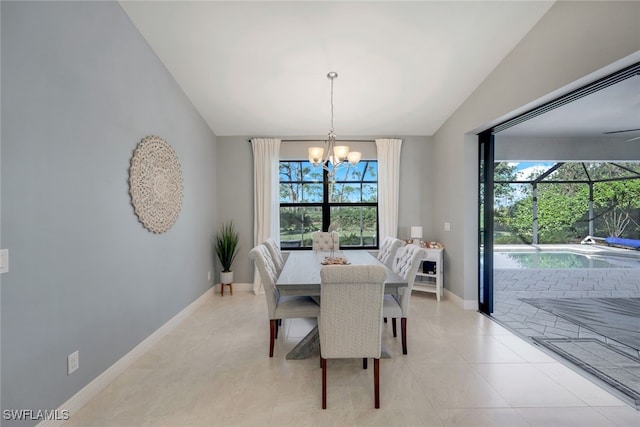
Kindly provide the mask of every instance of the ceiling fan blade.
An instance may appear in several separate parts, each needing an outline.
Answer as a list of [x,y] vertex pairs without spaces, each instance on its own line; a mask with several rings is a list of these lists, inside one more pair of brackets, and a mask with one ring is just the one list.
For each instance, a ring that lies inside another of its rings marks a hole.
[[640,128],[636,129],[619,130],[615,131],[603,132],[603,134],[613,134],[624,133],[629,132],[640,131]]
[[640,140],[640,136],[637,137],[629,139],[626,141],[624,142],[632,142],[638,140]]

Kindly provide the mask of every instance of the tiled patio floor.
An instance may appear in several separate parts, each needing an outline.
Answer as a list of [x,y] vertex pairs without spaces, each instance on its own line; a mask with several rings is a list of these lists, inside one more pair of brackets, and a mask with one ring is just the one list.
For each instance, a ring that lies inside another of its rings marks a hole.
[[[528,304],[521,299],[530,298],[640,298],[640,269],[630,268],[621,269],[574,269],[570,270],[532,269],[494,269],[494,311],[492,317],[515,333],[534,342],[544,342],[547,338],[592,339],[600,341],[617,350],[631,356],[636,359],[640,359],[640,349],[630,347],[586,328]],[[633,368],[632,376],[636,377],[640,369],[640,365]],[[637,396],[640,391],[635,389],[633,394]],[[600,357],[608,359],[604,353]]]
[[525,298],[640,298],[640,269],[628,269],[536,270],[525,270],[507,269],[494,271],[494,318],[518,334],[525,337],[570,338],[596,338],[636,357],[640,357],[640,351],[623,345],[526,303],[520,300]]

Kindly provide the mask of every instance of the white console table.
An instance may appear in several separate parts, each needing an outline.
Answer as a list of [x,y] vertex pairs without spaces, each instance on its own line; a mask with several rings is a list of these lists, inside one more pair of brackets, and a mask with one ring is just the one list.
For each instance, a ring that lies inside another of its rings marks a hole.
[[[420,266],[416,274],[413,290],[424,292],[431,292],[436,294],[437,301],[439,302],[443,294],[443,258],[444,248],[425,248],[427,252],[427,256],[423,258]],[[435,271],[429,272],[424,269],[425,261],[428,261],[434,263]]]

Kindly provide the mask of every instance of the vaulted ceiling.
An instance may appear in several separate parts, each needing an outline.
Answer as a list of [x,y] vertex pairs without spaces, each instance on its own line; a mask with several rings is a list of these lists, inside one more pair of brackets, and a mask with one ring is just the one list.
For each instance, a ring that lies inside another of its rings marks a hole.
[[440,1],[298,2],[142,1],[120,1],[122,7],[216,135],[287,136],[326,135],[330,125],[330,82],[325,75],[332,70],[340,74],[334,83],[335,132],[339,135],[433,135],[541,18],[554,2],[542,1]]

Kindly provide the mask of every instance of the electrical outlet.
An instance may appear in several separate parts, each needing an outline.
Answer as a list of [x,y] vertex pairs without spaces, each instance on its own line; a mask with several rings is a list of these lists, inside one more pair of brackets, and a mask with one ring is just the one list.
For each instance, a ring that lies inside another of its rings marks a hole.
[[444,225],[444,231],[448,232],[451,231],[451,224],[449,222],[445,222]]
[[71,354],[68,357],[67,363],[68,367],[68,375],[70,375],[74,372],[79,368],[79,353],[80,352],[76,351]]
[[208,275],[208,281],[212,280],[211,279],[211,273],[209,270]]

